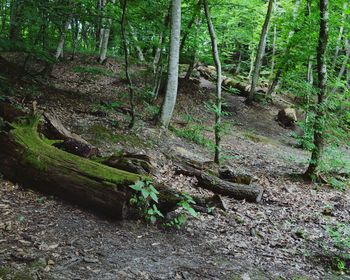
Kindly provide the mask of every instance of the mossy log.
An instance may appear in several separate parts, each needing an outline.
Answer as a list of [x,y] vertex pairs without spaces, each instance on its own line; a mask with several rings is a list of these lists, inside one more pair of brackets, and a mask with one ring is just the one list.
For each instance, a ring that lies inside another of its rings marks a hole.
[[[54,195],[86,208],[117,219],[123,219],[135,214],[129,206],[129,202],[134,192],[129,186],[139,180],[146,179],[146,175],[141,175],[111,167],[96,161],[78,156],[59,149],[53,145],[57,144],[57,140],[49,140],[38,132],[38,128],[41,118],[37,116],[33,117],[22,116],[15,110],[5,110],[12,113],[8,116],[0,110],[0,116],[9,123],[0,129],[0,173],[6,178],[16,183],[50,194]],[[159,201],[158,208],[164,213],[174,210],[181,199],[178,192],[163,185],[157,185]],[[199,207],[216,206],[222,208],[218,202],[213,198],[204,199],[193,197]],[[14,121],[13,117],[17,115],[21,116]]]
[[127,186],[142,178],[139,175],[109,167],[93,161],[63,151],[53,146],[55,142],[41,137],[37,131],[39,121],[38,117],[24,119],[11,124],[12,128],[8,131],[2,130],[0,134],[0,171],[4,176],[10,180],[63,198],[88,208],[95,208],[100,211],[116,218],[125,218],[128,202],[131,196],[131,189]]

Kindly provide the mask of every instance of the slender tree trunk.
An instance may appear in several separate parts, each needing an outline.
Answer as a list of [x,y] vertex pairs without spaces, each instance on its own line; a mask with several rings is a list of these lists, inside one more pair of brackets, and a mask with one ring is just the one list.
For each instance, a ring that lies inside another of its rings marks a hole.
[[191,19],[188,24],[186,29],[182,37],[180,45],[180,55],[182,52],[184,47],[189,34],[190,34],[191,29],[193,25],[194,24],[195,24],[198,19],[199,13],[200,15],[200,10],[201,0],[199,0],[196,5],[195,8],[194,12]]
[[95,50],[97,50],[100,52],[101,33],[102,29],[102,16],[101,16],[103,8],[103,0],[97,0],[96,6],[98,13],[98,19],[95,28]]
[[145,60],[141,47],[139,45],[139,41],[133,27],[132,27],[130,23],[128,24],[129,26],[130,32],[133,39],[136,50],[138,55],[139,61],[140,62],[142,63],[146,61]]
[[314,81],[313,74],[313,61],[311,55],[308,60],[308,67],[307,80],[310,85],[313,85]]
[[243,52],[239,51],[239,55],[237,65],[234,73],[235,75],[239,75],[241,69],[242,57],[242,53]]
[[348,3],[344,1],[343,8],[341,19],[341,24],[339,29],[339,33],[336,44],[335,52],[333,60],[332,67],[334,69],[336,65],[340,49],[341,42],[343,37],[344,28],[344,24],[346,19],[346,12],[348,5]]
[[327,93],[327,76],[326,53],[328,41],[329,25],[329,15],[328,8],[329,4],[328,0],[319,0],[320,16],[320,29],[318,46],[317,53],[317,61],[318,83],[318,88],[316,113],[314,125],[314,147],[312,151],[311,161],[305,175],[310,178],[314,177],[320,162],[323,149],[324,145],[324,120],[326,113],[324,110],[323,106]]
[[[198,35],[198,27],[200,24],[200,19],[197,17],[195,20],[195,34],[193,40],[193,47],[192,45],[190,51],[191,53],[190,62],[184,79],[187,81],[189,80],[191,76],[195,65],[197,60],[197,53]],[[181,48],[180,51],[181,53]]]
[[159,62],[161,58],[161,56],[163,49],[164,33],[163,30],[159,36],[159,45],[157,47],[153,61],[153,73],[156,74],[157,72],[157,67]]
[[72,24],[72,31],[73,49],[71,59],[72,60],[76,59],[75,58],[76,51],[78,43],[79,31],[79,23],[78,19],[74,18],[73,17]]
[[[158,45],[156,49],[155,55],[153,61],[153,69],[154,77],[155,79],[158,77],[156,77],[158,73],[157,69],[159,69],[160,64],[162,57],[163,51],[164,45],[163,47],[165,36],[163,28],[159,36],[159,41]],[[169,14],[169,9],[166,14],[164,16],[164,26],[167,27],[168,27],[169,23],[169,19],[170,15]]]
[[[275,59],[276,51],[277,33],[277,25],[276,23],[274,24],[273,33],[272,51],[271,66],[271,76],[273,75],[275,67]],[[273,13],[276,18],[277,15],[277,5],[276,0],[274,0],[273,9]]]
[[[275,92],[282,76],[284,69],[284,65],[283,65],[278,68],[278,69],[268,90],[267,95],[270,96]],[[302,0],[296,0],[295,5],[293,12],[293,19],[294,21],[297,17],[301,1]],[[294,29],[289,32],[287,41],[289,42],[290,40],[293,36],[295,32],[295,30]],[[284,51],[284,52],[283,56],[286,57],[289,53],[290,47],[287,46]]]
[[162,107],[161,116],[159,121],[162,126],[166,128],[168,127],[172,117],[173,111],[175,107],[177,95],[178,85],[179,63],[180,40],[181,24],[181,0],[172,0],[171,38],[169,56],[168,79],[167,83],[167,87],[164,101]]
[[[307,75],[307,81],[312,87],[314,83],[313,65],[313,56],[311,55],[310,54],[308,58]],[[311,13],[311,1],[313,0],[307,0],[306,15],[306,16],[309,20],[309,27],[311,27],[311,17],[310,19]],[[310,47],[308,44],[308,52],[310,52]],[[309,100],[309,97],[308,98]]]
[[135,123],[135,106],[134,93],[133,84],[130,76],[129,69],[129,55],[126,36],[125,27],[126,29],[126,20],[127,4],[127,0],[121,0],[122,15],[121,22],[121,32],[124,55],[125,72],[128,85],[130,102],[131,111],[130,116],[131,114],[131,119],[130,121],[129,128],[133,128],[133,127]]
[[250,48],[252,49],[251,53],[250,58],[250,70],[248,75],[248,79],[250,82],[251,84],[251,80],[254,69],[254,58],[256,57],[255,52],[254,48],[253,50],[252,48],[254,47]]
[[207,19],[208,29],[210,34],[211,40],[212,49],[213,57],[215,64],[217,76],[216,79],[216,90],[217,94],[216,99],[215,122],[215,143],[216,141],[215,150],[215,156],[214,160],[218,165],[220,162],[220,157],[221,145],[220,147],[221,139],[221,122],[222,102],[221,89],[222,79],[221,64],[219,55],[217,42],[216,35],[213,24],[211,19],[207,0],[203,0],[204,7],[205,13]]
[[61,29],[61,34],[58,46],[55,53],[55,57],[56,59],[63,58],[64,54],[64,47],[66,35],[68,29],[71,22],[71,16],[69,16],[69,17],[66,21],[64,25],[62,31]]
[[[99,61],[100,63],[104,63],[106,61],[107,57],[108,46],[110,35],[110,30],[112,23],[112,19],[109,17],[108,19],[104,21],[105,25],[101,30],[101,35],[100,33],[101,38],[100,43],[100,50]],[[107,2],[106,0],[101,4],[104,4],[103,8],[106,9]],[[115,0],[110,1],[113,5],[115,4]]]
[[5,34],[6,27],[7,13],[8,2],[9,1],[5,0],[1,6],[1,33],[4,34]]
[[[350,43],[349,39],[346,39],[345,44],[346,50],[346,54],[344,59],[342,63],[342,65],[337,78],[337,82],[340,82],[346,71],[348,62],[349,62],[350,54]],[[332,93],[333,94],[337,91],[338,87],[337,85],[333,88]]]
[[265,50],[267,33],[271,17],[271,16],[273,5],[274,0],[269,0],[267,12],[262,30],[258,47],[254,65],[254,69],[252,78],[250,91],[248,96],[246,100],[246,104],[251,105],[253,101],[257,84],[259,79],[260,73],[260,69],[261,67],[264,50]]
[[21,28],[22,22],[21,24],[21,19],[22,11],[24,3],[24,0],[13,0],[12,5],[11,3],[10,18],[10,19],[9,40],[19,40],[20,38]]

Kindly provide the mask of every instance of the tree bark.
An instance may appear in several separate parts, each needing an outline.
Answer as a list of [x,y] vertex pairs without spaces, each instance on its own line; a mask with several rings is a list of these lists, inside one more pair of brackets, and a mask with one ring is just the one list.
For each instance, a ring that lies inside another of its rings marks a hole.
[[[107,57],[108,45],[110,37],[110,29],[112,24],[112,20],[113,19],[109,18],[103,22],[106,26],[105,27],[104,25],[100,32],[101,39],[100,44],[100,50],[99,61],[100,63],[104,63],[106,61]],[[106,9],[107,3],[108,5],[107,1],[104,1],[102,4],[104,9]],[[115,4],[115,0],[110,1],[113,5]]]
[[193,25],[194,24],[195,24],[198,19],[198,17],[200,13],[201,9],[200,10],[201,2],[203,0],[199,0],[195,6],[193,15],[187,26],[187,28],[184,33],[181,40],[180,47],[180,55],[182,52],[184,47],[189,34],[190,34],[190,31]]
[[212,51],[213,58],[215,63],[216,73],[216,98],[215,121],[215,156],[214,161],[218,164],[220,163],[221,139],[221,129],[222,99],[222,91],[221,93],[222,75],[221,62],[220,60],[217,42],[216,35],[210,14],[207,0],[203,0],[204,9],[207,20],[208,28],[211,39]]
[[274,0],[269,0],[268,5],[268,7],[266,15],[265,20],[260,37],[259,46],[258,44],[257,52],[254,65],[254,69],[252,78],[250,91],[248,96],[246,100],[246,104],[251,105],[253,101],[255,93],[255,90],[259,79],[262,60],[264,51],[265,50],[267,33],[271,17],[271,16],[273,5]]
[[318,88],[316,113],[313,130],[314,130],[314,142],[313,140],[314,147],[312,151],[311,161],[305,175],[310,178],[315,176],[320,162],[323,149],[324,145],[324,138],[323,134],[324,130],[324,120],[326,112],[324,110],[323,106],[327,93],[327,74],[326,53],[328,41],[329,27],[329,15],[328,8],[329,4],[328,0],[319,0],[320,18],[320,29],[318,45],[317,52],[317,62],[318,84]]
[[63,58],[64,54],[64,47],[66,35],[68,29],[71,22],[72,17],[70,15],[69,17],[66,21],[61,32],[60,40],[55,53],[55,57],[56,59]]
[[176,102],[178,86],[179,64],[180,37],[181,27],[181,0],[172,0],[172,11],[171,38],[169,56],[168,79],[167,83],[166,92],[159,121],[161,126],[165,128],[169,126],[175,106]]
[[[344,60],[343,60],[341,68],[338,74],[337,80],[336,81],[337,83],[341,82],[342,78],[344,75],[346,71],[347,65],[350,58],[350,43],[349,39],[346,39],[345,42],[346,53],[345,56]],[[333,88],[332,93],[333,94],[337,91],[338,87],[337,85]]]
[[22,25],[21,21],[22,11],[24,3],[24,0],[13,0],[12,5],[11,3],[10,20],[9,39],[12,40],[18,40],[20,39],[21,25]]
[[187,164],[180,163],[176,163],[176,174],[182,174],[187,176],[191,176],[196,178],[198,182],[197,187],[203,188],[211,191],[217,194],[225,195],[239,200],[243,200],[244,199],[250,202],[260,202],[262,198],[263,190],[261,187],[252,184],[248,185],[229,182],[221,179],[216,176],[210,174],[202,171]]
[[141,47],[139,45],[139,41],[135,32],[134,29],[130,23],[128,24],[129,26],[130,32],[134,42],[137,53],[139,60],[140,64],[141,63],[145,62],[145,60]]
[[346,12],[348,5],[348,3],[344,2],[343,7],[343,9],[341,17],[341,24],[339,30],[338,39],[337,37],[335,52],[332,65],[333,70],[336,66],[337,61],[340,49],[341,42],[343,37],[344,28],[344,24],[347,16],[346,17]]
[[122,9],[121,26],[121,36],[124,54],[124,64],[126,77],[128,85],[129,95],[130,105],[131,109],[130,116],[131,114],[131,119],[129,124],[129,128],[133,128],[133,127],[135,123],[135,101],[133,85],[129,71],[129,59],[127,41],[125,29],[126,27],[126,20],[127,4],[127,0],[121,0]]
[[[285,72],[285,68],[284,64],[278,68],[271,84],[268,90],[267,95],[270,96],[275,92],[282,76],[283,72],[284,70]],[[302,0],[296,0],[293,12],[293,19],[294,21],[297,17],[301,1]],[[288,33],[288,37],[287,44],[293,36],[295,32],[294,28],[293,30],[292,30]],[[284,51],[283,56],[284,58],[288,55],[290,50],[290,46],[287,46]]]

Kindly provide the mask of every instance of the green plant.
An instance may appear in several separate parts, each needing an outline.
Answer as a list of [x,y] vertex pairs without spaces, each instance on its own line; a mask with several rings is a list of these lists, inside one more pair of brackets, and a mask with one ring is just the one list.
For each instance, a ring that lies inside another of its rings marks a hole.
[[113,101],[113,102],[98,104],[93,105],[92,108],[95,111],[109,112],[121,107],[124,105],[122,102],[117,101]]
[[350,251],[350,226],[348,225],[340,223],[336,225],[327,229],[328,234],[332,240],[334,247],[338,249],[337,255],[334,258],[335,265],[339,271],[343,272],[344,271],[349,269]]
[[153,182],[149,180],[141,181],[141,180],[130,186],[134,190],[138,193],[134,194],[130,200],[130,204],[136,206],[139,211],[140,215],[144,217],[146,221],[151,222],[149,223],[155,224],[159,218],[164,218],[164,216],[158,209],[156,205],[158,202],[158,196],[159,192],[155,188],[152,183]]
[[114,76],[114,73],[112,71],[102,68],[98,67],[86,66],[77,66],[73,68],[73,71],[77,73],[89,74],[91,75],[110,76],[108,77]]
[[171,126],[170,129],[173,132],[179,137],[181,137],[189,140],[195,143],[206,147],[210,149],[214,149],[215,145],[213,141],[204,136],[204,131],[207,130],[204,126],[200,125],[189,125],[189,126],[182,128],[178,128],[174,126]]
[[335,189],[343,191],[345,191],[347,187],[347,184],[343,181],[336,178],[332,177],[329,181],[330,186]]
[[165,222],[165,226],[169,227],[173,227],[180,230],[187,220],[189,215],[193,217],[198,217],[198,212],[195,211],[191,205],[196,204],[192,197],[190,195],[186,194],[181,194],[183,195],[176,195],[177,197],[181,199],[177,204],[182,212],[174,218],[166,223]]

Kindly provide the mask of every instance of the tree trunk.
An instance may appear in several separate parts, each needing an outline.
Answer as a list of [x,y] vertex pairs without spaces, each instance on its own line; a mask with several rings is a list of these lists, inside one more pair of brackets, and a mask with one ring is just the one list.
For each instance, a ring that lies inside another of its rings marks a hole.
[[169,56],[168,79],[167,83],[166,92],[163,104],[160,118],[159,122],[165,129],[169,126],[175,106],[176,102],[178,86],[179,62],[180,39],[181,25],[181,0],[172,0],[172,11],[171,38]]
[[136,50],[138,55],[139,61],[141,63],[145,62],[145,60],[141,47],[139,45],[139,41],[133,27],[132,27],[130,23],[128,24],[129,26],[130,32],[133,39]]
[[314,81],[313,72],[313,61],[311,55],[308,60],[308,67],[307,80],[310,85],[313,85]]
[[341,24],[339,30],[338,39],[337,37],[335,52],[333,60],[332,66],[333,70],[336,66],[337,61],[340,49],[341,42],[343,37],[344,27],[344,23],[346,19],[346,12],[348,4],[349,3],[344,2],[343,7],[343,9],[341,19]]
[[64,47],[66,35],[68,29],[71,22],[71,16],[69,16],[69,17],[66,21],[64,25],[62,31],[61,29],[61,34],[58,46],[55,53],[55,57],[56,59],[63,58],[64,54]]
[[246,100],[247,105],[251,105],[253,101],[255,93],[255,90],[259,79],[262,60],[264,51],[265,50],[267,33],[270,21],[273,5],[274,0],[269,0],[267,12],[262,30],[258,47],[254,65],[254,69],[252,78],[250,91],[248,96]]
[[[108,20],[103,21],[106,26],[103,26],[103,27],[100,32],[101,39],[100,42],[100,50],[99,61],[100,63],[104,63],[106,61],[107,57],[108,46],[110,35],[110,30],[112,23],[112,19],[110,18],[106,19]],[[103,8],[106,9],[106,5],[109,3],[106,1],[105,1],[101,4],[103,4]],[[115,0],[110,1],[113,5],[115,4]]]
[[13,0],[12,5],[11,3],[10,20],[9,39],[12,40],[19,40],[20,38],[21,28],[22,22],[22,11],[24,3],[24,0]]
[[[278,85],[282,76],[283,72],[284,70],[285,72],[285,64],[284,64],[278,68],[271,84],[268,90],[267,95],[270,96],[275,92]],[[293,19],[294,21],[297,17],[301,1],[302,0],[296,0],[295,5],[293,12]],[[292,30],[288,33],[288,37],[287,44],[293,36],[295,32],[294,28],[293,30]],[[283,55],[284,59],[289,53],[290,48],[291,47],[287,46],[284,51]]]
[[210,34],[211,40],[213,58],[215,63],[216,71],[216,94],[217,94],[216,98],[215,121],[215,156],[214,160],[218,165],[220,162],[220,153],[221,149],[220,145],[221,141],[221,129],[222,99],[221,87],[222,81],[222,72],[220,59],[219,55],[217,42],[216,35],[213,24],[211,19],[207,0],[203,0],[204,9],[207,20],[208,28]]
[[194,23],[195,24],[197,20],[198,22],[198,17],[200,13],[201,9],[200,10],[201,0],[199,0],[196,5],[194,9],[195,9],[191,19],[188,24],[186,29],[182,37],[180,45],[180,55],[182,52],[184,47],[189,34],[190,34],[191,29]]
[[74,18],[72,21],[72,34],[73,48],[72,53],[71,60],[74,60],[75,58],[76,50],[78,45],[79,29],[79,23],[78,19]]
[[[346,71],[347,66],[350,56],[350,43],[349,39],[347,39],[345,40],[345,44],[346,52],[345,57],[342,63],[341,69],[340,70],[336,81],[337,83],[341,82],[342,78],[344,75]],[[337,91],[338,87],[336,84],[332,91],[332,95],[333,94]]]
[[135,123],[135,106],[134,93],[133,84],[130,76],[129,69],[129,59],[127,42],[125,29],[126,25],[127,0],[121,0],[122,8],[121,29],[122,42],[124,54],[124,60],[125,72],[128,85],[129,92],[129,96],[131,111],[130,113],[131,117],[129,128],[133,128],[133,127]]
[[327,93],[327,74],[326,53],[328,41],[329,25],[329,15],[328,8],[329,4],[328,0],[319,0],[320,16],[320,29],[318,46],[317,53],[317,61],[318,83],[318,88],[316,114],[314,124],[314,147],[312,151],[311,161],[305,175],[310,178],[315,177],[320,161],[324,145],[324,138],[323,134],[324,130],[324,120],[326,113],[324,110],[324,101],[326,97]]

